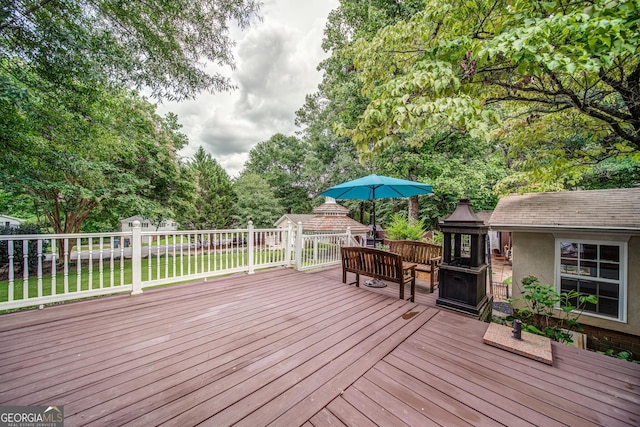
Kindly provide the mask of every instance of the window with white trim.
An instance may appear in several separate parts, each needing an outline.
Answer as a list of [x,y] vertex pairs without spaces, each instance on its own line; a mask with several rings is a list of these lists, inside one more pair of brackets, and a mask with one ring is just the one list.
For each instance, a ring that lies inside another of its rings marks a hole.
[[[626,242],[584,240],[576,239],[556,238],[556,260],[557,264],[556,273],[557,277],[556,286],[560,292],[576,291],[583,295],[595,295],[598,299],[597,304],[587,304],[584,308],[584,314],[589,314],[621,321],[626,321],[626,270],[627,246]],[[577,307],[577,299],[571,303]]]

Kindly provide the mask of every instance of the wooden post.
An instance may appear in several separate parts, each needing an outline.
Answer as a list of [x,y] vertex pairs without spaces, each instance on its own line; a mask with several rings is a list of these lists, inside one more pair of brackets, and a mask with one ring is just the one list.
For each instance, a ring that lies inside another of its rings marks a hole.
[[135,220],[133,223],[131,242],[132,266],[132,288],[131,295],[142,294],[142,280],[141,276],[142,268],[141,264],[142,254],[142,246],[141,225],[140,221]]

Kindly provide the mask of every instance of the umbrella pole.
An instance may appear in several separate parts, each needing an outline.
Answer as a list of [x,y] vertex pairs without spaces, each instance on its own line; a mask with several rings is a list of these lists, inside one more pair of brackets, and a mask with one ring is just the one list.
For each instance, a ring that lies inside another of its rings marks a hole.
[[375,249],[376,245],[376,241],[377,233],[376,224],[375,211],[376,213],[375,204],[375,186],[373,189],[372,197],[373,225],[373,246]]

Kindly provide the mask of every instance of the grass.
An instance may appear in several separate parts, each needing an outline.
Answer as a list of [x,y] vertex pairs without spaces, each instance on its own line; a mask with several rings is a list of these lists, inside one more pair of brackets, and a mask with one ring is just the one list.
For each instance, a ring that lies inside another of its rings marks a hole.
[[[149,281],[175,277],[176,283],[192,281],[192,279],[180,280],[189,275],[205,272],[214,273],[246,266],[248,261],[247,249],[225,252],[214,251],[205,253],[199,252],[198,256],[162,255],[158,257],[154,255],[142,259],[141,266],[141,276],[143,284]],[[48,274],[42,275],[41,296],[53,295],[51,291],[55,279],[56,294],[61,294],[112,287],[112,275],[109,259],[103,261],[102,276],[102,287],[100,281],[100,265],[98,260],[93,262],[90,276],[88,262],[82,260],[80,276],[78,275],[76,262],[70,263],[67,281],[67,292],[65,292],[65,279],[63,270],[58,267],[55,276]],[[121,266],[121,259],[114,259],[113,287],[132,284],[132,259],[124,259]],[[265,249],[254,251],[254,262],[261,264],[278,261],[284,259],[284,249],[270,250]],[[21,275],[16,274],[13,286],[13,300],[23,300],[24,281]],[[38,277],[28,277],[28,298],[38,298]],[[8,302],[9,286],[8,280],[0,281],[0,302]]]

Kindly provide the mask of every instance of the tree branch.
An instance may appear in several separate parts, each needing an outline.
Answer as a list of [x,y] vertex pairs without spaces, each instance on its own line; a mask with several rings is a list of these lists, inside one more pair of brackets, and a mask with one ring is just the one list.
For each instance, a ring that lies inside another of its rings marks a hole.
[[[39,4],[35,4],[24,13],[23,16],[27,17],[32,14],[39,9],[43,8],[45,6],[53,0],[42,0]],[[15,23],[15,19],[6,22],[2,24],[0,24],[0,32],[1,32],[6,28]]]

